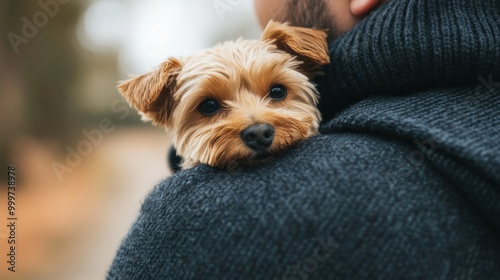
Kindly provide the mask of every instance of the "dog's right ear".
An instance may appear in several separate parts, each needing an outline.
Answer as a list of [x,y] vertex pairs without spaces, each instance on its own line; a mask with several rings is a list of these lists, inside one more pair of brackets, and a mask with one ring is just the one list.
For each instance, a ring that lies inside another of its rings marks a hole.
[[143,75],[121,82],[118,86],[119,91],[125,98],[131,106],[140,111],[144,120],[151,120],[154,125],[167,125],[170,119],[173,107],[173,95],[175,90],[177,77],[179,72],[182,67],[182,62],[174,58],[170,58],[164,62],[155,70]]

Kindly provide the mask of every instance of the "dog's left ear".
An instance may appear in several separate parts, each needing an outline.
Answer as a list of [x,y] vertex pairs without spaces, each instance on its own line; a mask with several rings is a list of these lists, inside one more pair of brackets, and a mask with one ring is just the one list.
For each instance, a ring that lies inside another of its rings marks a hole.
[[330,63],[326,38],[327,38],[327,33],[323,30],[291,26],[286,23],[280,23],[271,20],[267,25],[262,33],[261,40],[270,42],[278,47],[278,48],[291,54],[297,56],[297,59],[302,61],[310,66],[315,65],[324,65]]

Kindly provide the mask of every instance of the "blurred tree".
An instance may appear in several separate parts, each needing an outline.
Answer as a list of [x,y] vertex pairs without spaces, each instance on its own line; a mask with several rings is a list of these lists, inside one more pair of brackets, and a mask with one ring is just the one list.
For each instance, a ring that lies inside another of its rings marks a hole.
[[79,107],[76,103],[74,86],[79,74],[79,63],[76,40],[73,35],[82,7],[77,1],[70,1],[65,4],[60,4],[56,1],[39,1],[53,4],[48,7],[42,7],[38,1],[28,1],[8,0],[0,2],[0,33],[2,37],[0,48],[0,88],[1,92],[0,103],[2,137],[0,141],[3,148],[7,148],[2,151],[2,166],[7,165],[9,150],[20,136],[27,136],[45,141],[45,140],[63,142],[78,121]]
[[[75,41],[73,35],[82,7],[76,2],[71,1],[63,5],[55,1],[49,1],[58,5],[53,14],[49,15],[39,3],[39,1],[21,1],[9,0],[0,2],[1,33],[7,38],[2,45],[3,52],[8,66],[6,70],[21,83],[15,91],[23,96],[22,108],[12,108],[23,111],[22,122],[22,131],[38,138],[45,138],[65,135],[71,128],[77,116],[74,91],[74,85],[78,76],[79,64]],[[23,43],[14,44],[16,36],[24,38]],[[28,38],[25,34],[29,34],[33,38]],[[6,95],[13,95],[12,91]]]

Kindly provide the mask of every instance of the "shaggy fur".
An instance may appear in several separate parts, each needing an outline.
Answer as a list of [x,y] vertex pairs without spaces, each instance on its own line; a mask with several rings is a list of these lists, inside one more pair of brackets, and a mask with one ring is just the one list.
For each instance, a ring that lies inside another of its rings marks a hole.
[[[186,168],[201,164],[225,168],[235,163],[240,164],[255,163],[267,158],[271,158],[304,139],[317,134],[320,115],[316,106],[318,102],[318,93],[310,80],[318,71],[320,66],[329,63],[325,31],[295,27],[271,21],[263,32],[260,40],[242,40],[225,42],[194,55],[183,58],[170,58],[154,71],[124,82],[117,87],[132,106],[141,112],[145,120],[151,120],[154,125],[164,126],[173,136],[173,143],[178,153],[184,160],[182,166]],[[269,123],[274,129],[274,138],[272,143],[265,151],[265,157],[246,146],[243,142],[240,133],[251,124]],[[216,100],[222,108],[215,114],[207,116],[200,112],[200,104],[207,99]],[[274,100],[269,97],[269,90],[274,85],[281,85],[288,91],[284,100]]]

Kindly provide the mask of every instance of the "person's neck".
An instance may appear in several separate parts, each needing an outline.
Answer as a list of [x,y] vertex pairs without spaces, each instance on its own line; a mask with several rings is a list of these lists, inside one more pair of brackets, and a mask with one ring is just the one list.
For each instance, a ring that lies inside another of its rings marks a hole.
[[360,99],[372,94],[408,94],[420,89],[444,86],[478,83],[478,78],[492,75],[500,81],[500,2],[496,0],[460,0],[450,1],[428,0],[397,0],[383,5],[361,22],[352,30],[330,43],[331,63],[325,69],[325,75],[316,79],[321,96],[320,107],[325,120],[332,116],[335,112]]

